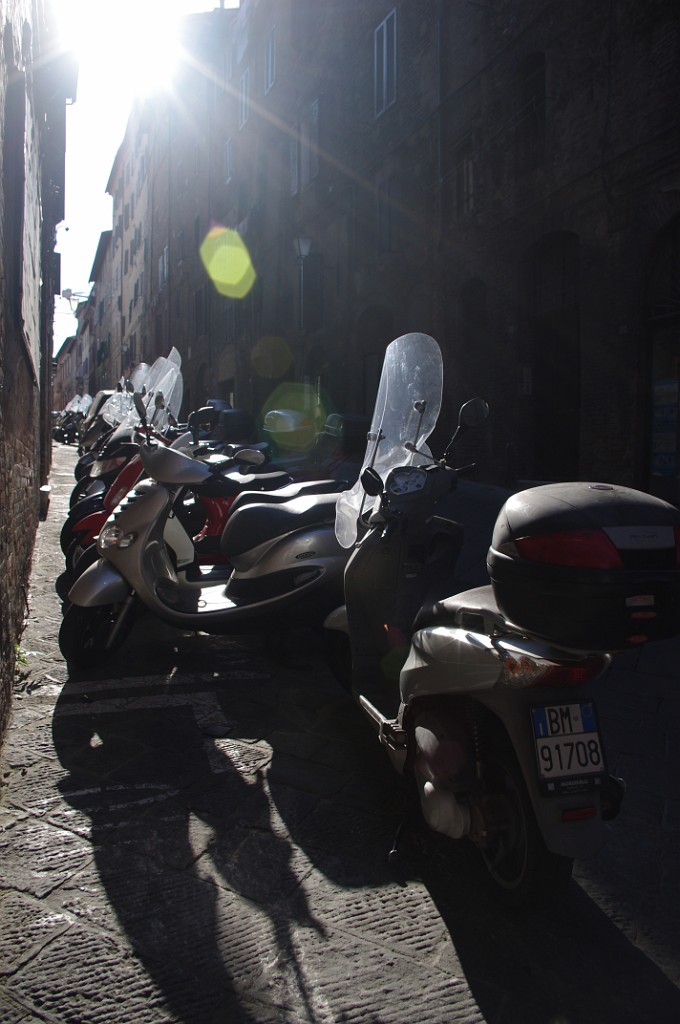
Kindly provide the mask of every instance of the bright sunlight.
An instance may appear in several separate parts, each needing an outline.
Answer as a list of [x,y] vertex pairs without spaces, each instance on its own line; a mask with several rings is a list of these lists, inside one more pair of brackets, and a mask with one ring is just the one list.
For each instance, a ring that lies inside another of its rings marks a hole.
[[[161,0],[119,0],[114,8],[107,0],[61,0],[59,7],[61,18],[60,29],[64,45],[75,52],[79,61],[82,77],[86,80],[97,79],[102,91],[116,97],[122,108],[127,110],[134,95],[147,95],[168,85],[179,55],[177,24],[179,16],[187,10],[187,5],[178,0],[174,3]],[[210,10],[210,3],[199,5]]]
[[[210,11],[221,5],[219,0],[116,0],[57,0],[56,8],[62,45],[75,53],[79,62],[78,99],[67,111],[66,198],[66,220],[58,231],[57,247],[62,259],[62,284],[78,296],[87,293],[90,287],[89,276],[101,232],[111,227],[111,200],[105,189],[118,146],[122,140],[134,95],[144,96],[167,85],[180,54],[176,32],[180,18],[185,15]],[[66,337],[75,332],[75,322],[69,303],[61,298],[56,305],[55,344],[57,348]],[[238,7],[238,0],[224,0],[225,8]]]

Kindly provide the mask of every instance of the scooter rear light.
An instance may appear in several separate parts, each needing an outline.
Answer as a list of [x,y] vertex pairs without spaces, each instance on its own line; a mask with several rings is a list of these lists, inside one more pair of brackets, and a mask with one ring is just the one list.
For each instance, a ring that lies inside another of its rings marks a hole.
[[577,686],[600,675],[608,667],[610,660],[607,655],[597,656],[581,660],[573,664],[551,662],[524,656],[516,657],[509,654],[501,660],[505,684],[517,688],[526,687],[547,686],[559,688]]
[[515,545],[520,556],[530,561],[578,568],[603,569],[622,569],[623,564],[619,551],[604,531],[600,529],[588,529],[577,531],[570,531],[522,537],[515,540]]
[[587,820],[591,820],[596,817],[596,809],[594,805],[587,805],[582,807],[568,808],[562,811],[561,817],[564,822]]

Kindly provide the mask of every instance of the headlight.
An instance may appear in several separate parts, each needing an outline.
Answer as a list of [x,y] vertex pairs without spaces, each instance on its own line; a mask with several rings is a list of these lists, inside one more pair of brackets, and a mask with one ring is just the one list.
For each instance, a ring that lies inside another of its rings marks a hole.
[[113,458],[105,460],[96,460],[92,466],[90,476],[96,478],[103,476],[118,469],[124,465],[127,460],[122,457],[120,458]]
[[131,546],[137,538],[137,534],[133,532],[124,533],[117,524],[111,523],[104,526],[100,534],[98,543],[100,550],[107,550],[116,547],[120,549],[125,549]]
[[100,549],[105,550],[117,546],[120,537],[122,533],[120,527],[115,524],[106,524],[102,529],[100,533],[98,542]]

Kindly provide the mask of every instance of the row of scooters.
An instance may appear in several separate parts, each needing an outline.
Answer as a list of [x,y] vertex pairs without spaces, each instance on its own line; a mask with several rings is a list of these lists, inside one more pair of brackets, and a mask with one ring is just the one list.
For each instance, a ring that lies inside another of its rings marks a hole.
[[[74,670],[93,668],[119,648],[142,615],[150,613],[173,627],[217,634],[305,625],[323,629],[330,666],[370,721],[391,764],[408,781],[420,819],[432,833],[476,846],[495,894],[510,907],[552,900],[568,887],[574,858],[592,856],[604,843],[607,824],[618,812],[624,786],[609,774],[592,685],[606,673],[612,654],[680,631],[680,512],[665,502],[621,486],[580,482],[535,487],[510,496],[498,515],[487,558],[489,584],[466,591],[455,580],[463,543],[457,470],[450,463],[459,437],[484,424],[490,410],[482,399],[473,399],[461,406],[456,431],[441,457],[434,457],[427,444],[439,417],[443,390],[442,356],[434,338],[409,333],[388,345],[363,458],[348,474],[319,472],[323,459],[294,474],[272,464],[263,445],[223,433],[233,411],[203,407],[177,435],[153,429],[149,395],[131,394],[136,427],[128,442],[138,476],[123,489],[117,474],[101,495],[80,494],[61,534],[70,569],[59,641],[65,660]],[[112,451],[103,449],[100,458],[101,478]],[[101,503],[79,518],[88,501]]]
[[[358,476],[361,456],[340,432],[319,431],[312,449],[304,455],[273,458],[269,444],[258,440],[254,417],[215,399],[191,414],[183,426],[171,414],[172,426],[155,422],[158,395],[177,410],[181,400],[179,357],[171,354],[160,373],[156,369],[146,384],[123,391],[129,406],[122,419],[79,457],[68,515],[60,532],[66,567],[55,584],[65,607],[59,643],[71,667],[91,667],[118,647],[144,609],[175,626],[220,633],[252,624],[258,628],[283,611],[299,618],[309,597],[316,611],[336,605],[342,596],[342,572],[347,556],[334,539],[334,498]],[[245,505],[256,505],[237,524],[258,522],[247,531],[259,553],[256,568],[243,548],[242,525],[225,527]],[[131,516],[136,522],[121,544],[111,540]],[[311,556],[322,540],[326,554],[321,564]],[[109,600],[110,590],[127,591],[122,602]],[[113,589],[109,577],[115,570],[122,581]],[[107,635],[107,626],[116,617],[116,635]],[[238,566],[249,562],[245,580]],[[266,552],[260,548],[266,535],[270,541]],[[286,512],[294,529],[283,526]],[[106,423],[107,405],[100,416]]]

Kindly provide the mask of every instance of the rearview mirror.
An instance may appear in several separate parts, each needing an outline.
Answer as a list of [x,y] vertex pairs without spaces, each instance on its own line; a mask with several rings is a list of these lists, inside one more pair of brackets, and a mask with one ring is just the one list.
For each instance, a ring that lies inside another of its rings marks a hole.
[[254,449],[244,448],[246,449],[240,449],[235,456],[236,461],[245,463],[249,465],[257,466],[262,465],[266,460],[265,452]]
[[375,497],[383,493],[383,484],[382,479],[376,470],[372,467],[368,467],[361,473],[361,484],[368,495]]
[[144,424],[146,423],[146,414],[147,410],[141,395],[135,391],[133,398],[134,405],[136,410],[140,417],[141,422]]
[[458,419],[458,427],[470,429],[478,426],[488,418],[490,411],[488,402],[478,397],[467,401],[460,409]]

